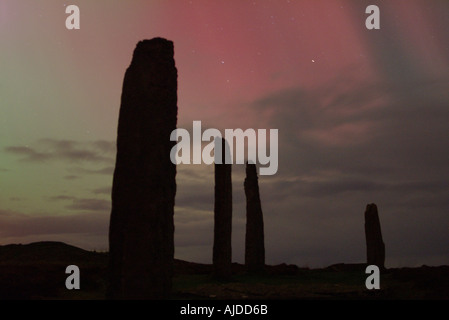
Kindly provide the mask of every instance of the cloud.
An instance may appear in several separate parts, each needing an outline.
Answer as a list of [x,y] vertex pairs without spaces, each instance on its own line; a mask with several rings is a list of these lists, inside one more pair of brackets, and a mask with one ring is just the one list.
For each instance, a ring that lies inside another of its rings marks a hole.
[[[354,173],[358,171],[363,174],[378,173],[390,174],[395,171],[399,173],[407,167],[421,167],[426,164],[431,170],[437,165],[440,169],[448,159],[445,119],[449,118],[449,110],[445,107],[449,99],[449,95],[443,84],[449,81],[440,81],[436,82],[424,80],[420,83],[402,84],[396,87],[365,83],[360,84],[348,76],[344,82],[346,86],[338,85],[329,85],[307,92],[300,87],[273,93],[254,102],[253,108],[268,115],[265,120],[270,122],[272,127],[279,127],[279,169],[297,174],[303,172],[331,170],[348,173]],[[357,99],[347,98],[355,95]]]
[[64,179],[69,180],[75,180],[79,178],[78,176],[74,175],[68,175],[64,176]]
[[94,213],[71,215],[52,216],[38,215],[40,216],[27,215],[15,212],[0,211],[0,223],[2,227],[0,234],[1,239],[15,237],[30,236],[49,235],[77,234],[81,237],[86,234],[107,236],[109,214]]
[[112,191],[112,186],[105,186],[107,187],[97,188],[91,191],[95,194],[102,194],[111,195]]
[[[72,203],[65,206],[66,209],[75,210],[88,211],[109,212],[111,209],[111,201],[107,200],[92,198],[79,198],[74,196],[62,195],[54,195],[56,196],[43,197],[48,201],[54,202],[69,201]],[[106,194],[109,189],[109,195],[111,190],[110,186],[105,188],[101,188],[93,190],[93,194]]]
[[100,150],[104,153],[109,154],[115,154],[116,150],[116,144],[114,141],[98,140],[96,141],[91,142],[92,145],[99,150]]
[[[56,195],[54,196],[44,197],[45,200],[52,202],[56,202],[67,201],[72,202],[67,205],[66,204],[64,208],[71,210],[89,211],[94,212],[96,211],[101,212],[109,212],[111,209],[111,201],[101,199],[89,198],[79,198],[74,196],[62,195]],[[93,192],[96,194],[103,193],[101,192]]]
[[0,209],[0,216],[13,216],[19,214],[19,215],[21,214],[15,211],[9,210]]
[[51,157],[51,155],[44,153],[36,151],[33,149],[29,147],[17,146],[8,146],[10,147],[5,147],[5,152],[20,156],[24,156],[25,157],[20,160],[34,162],[41,162],[47,160]]
[[77,199],[79,198],[74,198],[72,202],[72,204],[66,206],[65,208],[72,210],[90,211],[109,212],[111,209],[111,201],[104,200],[98,199],[91,199],[85,198]]
[[72,196],[62,195],[58,195],[56,196],[47,197],[48,200],[53,201],[72,200],[76,199],[76,198]]
[[67,169],[67,171],[80,174],[93,174],[108,175],[112,176],[115,168],[112,166],[107,166],[109,167],[105,167],[98,169],[92,169],[82,168],[78,167],[72,168]]
[[31,162],[44,162],[52,160],[67,161],[74,163],[86,162],[89,163],[113,163],[113,158],[115,150],[115,145],[113,142],[101,140],[96,141],[84,142],[69,140],[42,139],[34,143],[34,147],[26,146],[8,146],[4,148],[5,152],[18,156],[20,156],[20,161]]

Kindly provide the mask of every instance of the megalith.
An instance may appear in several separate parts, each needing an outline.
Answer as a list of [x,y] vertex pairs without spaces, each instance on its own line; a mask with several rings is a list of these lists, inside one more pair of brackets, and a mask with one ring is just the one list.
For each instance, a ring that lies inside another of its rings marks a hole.
[[245,264],[248,272],[253,273],[259,273],[264,271],[265,263],[264,231],[263,215],[260,198],[256,165],[247,162],[246,167],[246,177],[244,183],[244,187],[246,198],[246,226],[245,249]]
[[176,142],[170,140],[170,134],[177,126],[177,72],[174,59],[174,47],[172,42],[162,38],[140,41],[134,51],[131,63],[125,73],[122,92],[118,126],[116,164],[113,178],[112,201],[109,235],[110,255],[107,297],[111,299],[163,299],[169,297],[172,280],[174,253],[174,223],[173,219],[176,188],[176,166],[170,161],[170,151]]
[[376,204],[372,203],[367,205],[365,213],[365,233],[366,237],[367,257],[367,265],[377,265],[380,269],[384,269],[385,257],[385,246],[382,237],[380,222],[378,214],[378,210]]
[[213,257],[214,277],[225,279],[231,277],[232,253],[232,246],[231,242],[232,238],[232,181],[231,176],[232,164],[225,164],[225,155],[230,152],[229,147],[225,139],[217,139],[221,144],[217,142],[215,148],[221,148],[222,164],[215,163],[215,191],[214,214],[214,232]]

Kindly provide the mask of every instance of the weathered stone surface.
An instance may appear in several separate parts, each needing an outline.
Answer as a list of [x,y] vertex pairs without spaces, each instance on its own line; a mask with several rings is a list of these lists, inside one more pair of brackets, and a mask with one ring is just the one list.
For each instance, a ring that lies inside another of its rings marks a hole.
[[246,227],[245,250],[245,264],[249,272],[259,273],[264,271],[265,263],[264,232],[263,216],[260,199],[260,198],[256,165],[247,163],[246,166],[246,178],[244,184],[246,199]]
[[222,139],[222,164],[215,164],[215,192],[214,215],[214,234],[213,257],[214,275],[218,278],[227,278],[231,275],[232,253],[232,246],[231,242],[232,234],[232,195],[231,164],[224,164],[226,151],[230,149],[225,139]]
[[112,195],[112,208],[109,233],[110,255],[108,297],[112,299],[162,299],[168,297],[171,289],[174,253],[174,226],[173,219],[176,188],[176,167],[170,160],[170,151],[175,142],[170,141],[170,133],[176,128],[177,118],[177,71],[174,60],[173,42],[160,38],[138,42],[132,61],[125,75],[122,94],[118,128],[116,165],[114,173]]
[[367,205],[365,213],[365,229],[367,252],[367,265],[377,265],[380,269],[384,269],[385,255],[385,246],[382,237],[380,222],[377,207],[375,203]]

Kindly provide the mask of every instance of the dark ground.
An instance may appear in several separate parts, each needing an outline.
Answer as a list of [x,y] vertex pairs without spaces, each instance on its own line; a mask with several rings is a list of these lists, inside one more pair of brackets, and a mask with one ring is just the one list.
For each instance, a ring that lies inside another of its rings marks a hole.
[[[381,275],[380,290],[369,291],[365,287],[365,264],[340,264],[321,269],[306,269],[291,265],[267,266],[265,275],[247,275],[243,265],[233,263],[233,278],[225,283],[211,278],[212,266],[175,260],[175,276],[173,282],[173,299],[449,299],[449,266],[389,269]],[[108,258],[107,253],[91,252],[59,242],[40,242],[27,245],[10,245],[0,246],[0,300],[11,299],[104,299],[106,282],[105,277]],[[81,273],[81,290],[66,290],[65,285],[66,278],[65,269],[70,264],[78,265]]]

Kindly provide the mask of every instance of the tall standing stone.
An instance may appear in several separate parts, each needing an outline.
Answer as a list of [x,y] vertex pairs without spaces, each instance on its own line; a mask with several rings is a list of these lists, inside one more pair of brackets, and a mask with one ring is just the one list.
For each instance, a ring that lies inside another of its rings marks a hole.
[[256,165],[247,163],[246,166],[246,178],[244,182],[244,186],[246,198],[246,227],[245,250],[245,264],[248,271],[254,273],[264,272],[265,260],[264,233],[263,215],[261,206],[257,174]]
[[176,166],[170,161],[170,151],[176,142],[170,141],[170,134],[177,126],[177,71],[174,60],[174,48],[172,42],[161,38],[140,41],[134,51],[133,58],[124,78],[118,127],[116,166],[114,171],[112,195],[112,208],[109,233],[110,253],[108,299],[163,299],[170,295],[174,255],[174,224],[173,219],[176,188]]
[[231,242],[232,238],[232,193],[231,164],[225,164],[225,154],[229,151],[229,147],[225,139],[221,139],[222,160],[222,164],[215,163],[215,192],[214,215],[214,234],[213,257],[214,275],[218,278],[226,279],[231,276],[232,256],[232,246]]
[[384,269],[385,255],[385,246],[382,237],[380,222],[377,207],[375,203],[367,205],[365,213],[365,229],[367,252],[367,265],[377,265],[380,269]]

